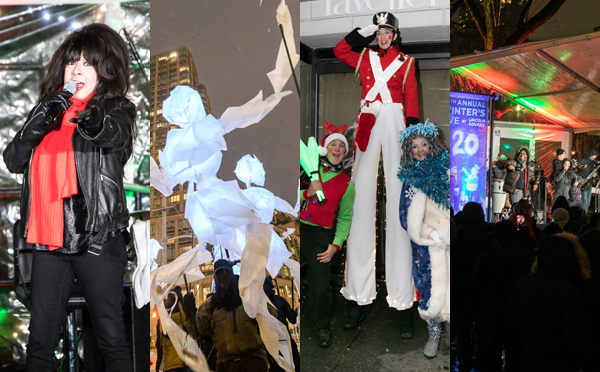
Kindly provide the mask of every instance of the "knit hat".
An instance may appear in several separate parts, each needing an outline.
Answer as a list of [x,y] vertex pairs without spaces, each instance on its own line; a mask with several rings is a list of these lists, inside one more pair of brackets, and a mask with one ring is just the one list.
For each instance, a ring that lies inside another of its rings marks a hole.
[[569,191],[569,195],[572,197],[581,197],[581,190],[577,187],[571,187]]
[[559,208],[554,211],[553,216],[554,222],[555,222],[559,225],[561,229],[565,227],[563,226],[568,222],[570,217],[569,213],[566,209],[562,208]]
[[334,140],[341,140],[345,144],[346,150],[347,155],[349,147],[347,140],[343,134],[347,129],[347,125],[340,126],[336,126],[328,122],[324,122],[323,128],[329,133],[323,137],[321,141],[321,145],[319,149],[320,156],[327,156],[327,148],[330,143]]
[[556,153],[556,156],[559,156],[566,153],[567,152],[563,149],[558,149]]
[[498,160],[501,161],[507,160],[507,157],[503,154],[499,154]]

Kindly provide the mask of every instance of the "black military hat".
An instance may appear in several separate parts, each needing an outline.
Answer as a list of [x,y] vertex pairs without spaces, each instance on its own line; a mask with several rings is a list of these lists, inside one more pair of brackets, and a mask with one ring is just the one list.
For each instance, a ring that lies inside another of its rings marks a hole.
[[373,24],[377,25],[380,28],[389,28],[395,31],[397,31],[398,25],[398,21],[396,17],[391,13],[387,12],[382,12],[375,14],[373,17]]

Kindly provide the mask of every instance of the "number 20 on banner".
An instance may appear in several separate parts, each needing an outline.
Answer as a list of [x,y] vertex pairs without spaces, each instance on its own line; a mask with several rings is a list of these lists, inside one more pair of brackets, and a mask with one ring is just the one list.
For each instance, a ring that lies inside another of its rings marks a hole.
[[474,134],[468,134],[465,140],[464,132],[460,130],[456,130],[453,135],[453,140],[454,144],[452,148],[452,153],[456,155],[461,154],[467,154],[470,156],[474,155],[477,152],[479,145],[478,137]]

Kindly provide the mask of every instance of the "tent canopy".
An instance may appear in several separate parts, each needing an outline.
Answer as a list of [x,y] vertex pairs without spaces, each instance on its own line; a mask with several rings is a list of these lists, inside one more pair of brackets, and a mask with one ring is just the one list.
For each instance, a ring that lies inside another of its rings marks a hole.
[[482,88],[497,92],[505,97],[542,115],[549,121],[567,128],[571,128],[576,132],[587,132],[600,129],[600,62],[600,31],[580,36],[516,45],[507,48],[479,54],[451,58],[451,71],[465,77]]

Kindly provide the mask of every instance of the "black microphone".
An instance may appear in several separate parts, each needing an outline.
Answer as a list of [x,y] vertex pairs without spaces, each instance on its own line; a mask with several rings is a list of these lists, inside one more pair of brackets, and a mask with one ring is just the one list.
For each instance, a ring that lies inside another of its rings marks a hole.
[[[58,115],[62,108],[61,108],[59,104],[54,104],[49,107],[47,114],[48,117],[54,118]],[[73,81],[68,81],[63,87],[63,91],[69,92],[72,96],[77,90],[77,83]]]

